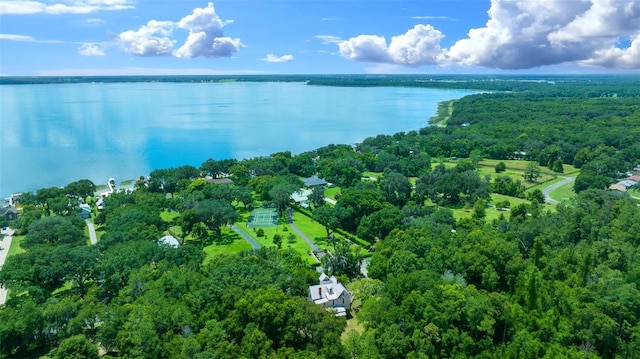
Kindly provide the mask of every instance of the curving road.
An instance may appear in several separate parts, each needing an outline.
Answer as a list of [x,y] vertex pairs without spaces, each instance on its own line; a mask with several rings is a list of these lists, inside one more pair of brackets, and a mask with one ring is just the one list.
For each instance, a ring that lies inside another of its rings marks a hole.
[[260,248],[260,244],[259,244],[253,240],[250,236],[234,225],[232,225],[231,228],[232,229],[239,234],[252,245],[253,249],[257,249]]
[[550,192],[562,186],[572,182],[575,181],[576,177],[562,177],[560,178],[565,178],[561,181],[548,186],[541,190],[545,198],[545,202],[554,205],[560,204],[558,203],[560,202],[550,197]]

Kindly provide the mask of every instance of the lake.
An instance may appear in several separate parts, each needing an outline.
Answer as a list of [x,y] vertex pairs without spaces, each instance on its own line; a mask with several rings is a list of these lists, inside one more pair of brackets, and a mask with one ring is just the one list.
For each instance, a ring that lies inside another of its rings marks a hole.
[[120,83],[96,83],[0,85],[0,197],[19,191],[34,191],[41,187],[62,186],[76,180],[86,178],[103,185],[112,176],[119,182],[150,174],[153,169],[174,167],[186,164],[197,166],[208,159],[245,158],[270,155],[275,152],[289,150],[295,154],[333,143],[357,143],[370,136],[420,129],[428,125],[428,119],[435,114],[438,102],[462,97],[475,92],[464,90],[440,90],[420,88],[376,87],[363,88],[312,86],[295,82],[241,82],[219,83],[124,82]]

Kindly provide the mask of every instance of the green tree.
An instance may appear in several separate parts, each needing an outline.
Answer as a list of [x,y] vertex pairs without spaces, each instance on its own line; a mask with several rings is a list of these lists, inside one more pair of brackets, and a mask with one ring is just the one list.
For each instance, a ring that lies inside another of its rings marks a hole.
[[379,180],[379,186],[386,198],[388,202],[396,206],[402,206],[406,204],[411,195],[412,187],[407,177],[400,173],[396,172],[385,172],[383,176]]
[[506,169],[506,164],[504,162],[500,161],[495,167],[495,172],[498,173],[504,172]]
[[309,199],[311,203],[316,208],[324,206],[326,202],[325,203],[324,197],[325,199],[324,187],[322,186],[314,186],[310,195],[309,194]]
[[279,233],[274,234],[272,241],[276,245],[278,249],[281,249],[282,245],[282,237]]
[[100,359],[97,346],[93,344],[83,335],[76,335],[65,339],[61,342],[56,351],[55,358],[58,359]]
[[195,210],[201,221],[207,225],[211,230],[215,231],[217,238],[222,238],[222,227],[225,225],[234,223],[238,218],[238,214],[232,206],[227,202],[225,202],[215,199],[205,200],[199,203],[195,208]]
[[537,163],[535,162],[529,162],[526,167],[523,175],[525,180],[529,182],[534,182],[540,177],[541,173],[540,169]]

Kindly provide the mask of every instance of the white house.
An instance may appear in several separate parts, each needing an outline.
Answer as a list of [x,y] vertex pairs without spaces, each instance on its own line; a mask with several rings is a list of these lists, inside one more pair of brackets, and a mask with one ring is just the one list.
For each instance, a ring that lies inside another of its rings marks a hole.
[[162,244],[167,245],[174,248],[178,248],[180,245],[179,241],[174,237],[170,235],[166,235],[158,240],[158,244],[160,245]]
[[320,284],[311,286],[309,287],[308,300],[316,304],[321,305],[336,312],[336,316],[346,316],[346,310],[350,309],[353,298],[353,296],[335,276],[328,277],[326,274],[322,273],[319,278]]

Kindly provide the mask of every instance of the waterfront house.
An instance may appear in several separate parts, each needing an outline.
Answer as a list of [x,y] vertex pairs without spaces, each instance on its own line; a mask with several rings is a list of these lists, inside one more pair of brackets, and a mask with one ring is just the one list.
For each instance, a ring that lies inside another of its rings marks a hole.
[[12,206],[7,206],[0,208],[0,218],[1,218],[7,221],[12,221],[18,218],[18,212],[16,208]]
[[84,203],[79,205],[78,214],[78,216],[82,219],[89,219],[91,216],[91,209],[89,205]]
[[353,296],[335,276],[328,277],[326,274],[322,273],[319,278],[320,284],[316,285],[310,286],[308,292],[308,300],[316,304],[321,305],[335,312],[335,316],[346,316],[346,310],[350,309],[353,298]]
[[326,185],[329,183],[325,180],[320,178],[316,175],[312,176],[303,180],[305,186],[311,188],[311,187],[322,186]]

